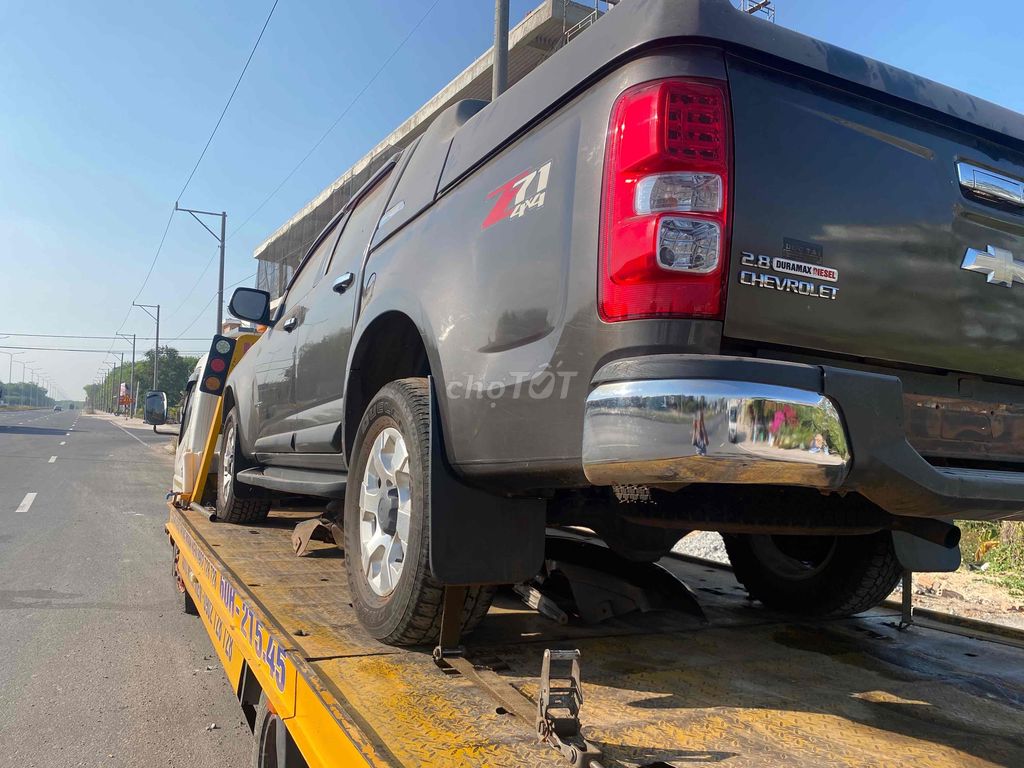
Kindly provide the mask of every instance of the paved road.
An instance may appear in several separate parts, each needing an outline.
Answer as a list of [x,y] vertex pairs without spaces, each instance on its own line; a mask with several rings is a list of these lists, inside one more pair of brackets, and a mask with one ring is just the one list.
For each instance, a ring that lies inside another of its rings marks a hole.
[[118,426],[108,419],[70,411],[0,412],[0,766],[59,768],[65,766],[246,766],[251,736],[199,620],[184,615],[171,580],[169,549],[163,529],[166,513],[162,496],[170,482],[171,458],[164,446],[170,437]]

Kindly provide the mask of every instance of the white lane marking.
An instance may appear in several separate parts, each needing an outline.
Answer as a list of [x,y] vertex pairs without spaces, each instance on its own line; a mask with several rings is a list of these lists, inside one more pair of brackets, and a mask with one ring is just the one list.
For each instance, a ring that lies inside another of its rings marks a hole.
[[24,513],[28,512],[34,501],[37,495],[34,491],[26,494],[21,503],[14,512],[19,513]]
[[66,445],[66,441],[61,441],[60,444],[62,446]]
[[57,456],[51,456],[49,459],[48,463],[55,463],[57,459]]
[[65,436],[70,436],[71,434],[71,432],[69,432],[65,434],[67,435]]
[[149,445],[133,434],[115,422],[110,422],[115,426],[127,435],[148,448]]

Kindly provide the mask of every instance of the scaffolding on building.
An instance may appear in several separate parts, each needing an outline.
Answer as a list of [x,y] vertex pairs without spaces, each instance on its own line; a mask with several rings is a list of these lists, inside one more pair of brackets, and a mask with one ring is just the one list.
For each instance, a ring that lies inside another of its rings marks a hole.
[[741,10],[751,15],[759,15],[774,23],[775,19],[775,3],[771,0],[742,0]]

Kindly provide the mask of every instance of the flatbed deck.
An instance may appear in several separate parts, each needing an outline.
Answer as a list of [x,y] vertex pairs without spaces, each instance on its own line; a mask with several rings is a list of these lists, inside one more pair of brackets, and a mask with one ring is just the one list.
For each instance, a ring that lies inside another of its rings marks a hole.
[[[727,570],[675,556],[661,563],[694,591],[705,614],[675,610],[630,615],[593,626],[561,625],[525,608],[512,594],[500,595],[478,631],[465,641],[469,661],[483,661],[534,702],[544,648],[579,648],[582,654],[584,735],[603,751],[602,765],[656,768],[667,766],[863,766],[968,767],[1024,765],[1024,641],[1018,633],[985,635],[932,622],[899,631],[899,612],[884,607],[850,620],[799,623],[750,603]],[[291,531],[309,512],[273,512],[267,524],[251,528],[210,521],[201,511],[170,508],[168,534],[181,551],[178,567],[231,681],[241,692],[244,666],[256,677],[310,766],[484,766],[491,768],[569,765],[554,749],[538,742],[533,725],[508,712],[473,680],[441,672],[428,649],[401,649],[380,645],[361,629],[350,606],[342,552],[332,545],[312,541],[307,557],[292,554]]]

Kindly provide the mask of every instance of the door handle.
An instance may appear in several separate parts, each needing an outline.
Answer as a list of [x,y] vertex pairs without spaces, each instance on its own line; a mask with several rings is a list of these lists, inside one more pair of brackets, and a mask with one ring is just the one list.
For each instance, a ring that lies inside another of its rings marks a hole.
[[296,316],[292,316],[285,320],[282,326],[283,330],[290,333],[295,329],[298,323]]
[[339,294],[345,293],[354,281],[354,274],[351,272],[346,272],[335,280],[332,286],[333,291]]

